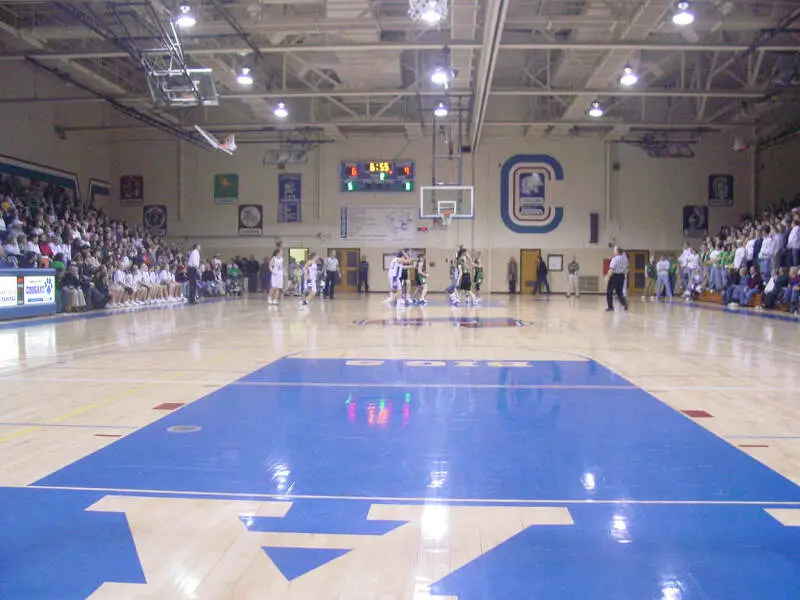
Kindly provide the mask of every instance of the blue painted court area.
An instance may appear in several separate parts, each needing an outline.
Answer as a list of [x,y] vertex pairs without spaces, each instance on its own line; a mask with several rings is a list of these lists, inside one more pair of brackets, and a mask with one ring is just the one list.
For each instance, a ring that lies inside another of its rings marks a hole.
[[[270,494],[292,493],[306,495],[412,498],[427,498],[435,473],[446,473],[436,485],[437,496],[452,499],[556,500],[800,501],[800,488],[609,370],[591,361],[538,362],[358,361],[283,359],[209,395],[38,482],[42,485],[81,487]],[[167,428],[182,425],[202,427],[197,433],[176,435]],[[277,469],[290,472],[280,484],[272,475]],[[590,490],[583,481],[589,472],[596,482]]]
[[55,490],[0,488],[0,597],[4,600],[43,600],[48,599],[71,600],[83,600],[105,581],[140,583],[145,581],[125,514],[86,512],[86,508],[101,498],[105,493]]
[[[482,511],[492,506],[565,506],[573,524],[529,526],[432,584],[431,593],[466,600],[594,600],[797,600],[800,596],[800,527],[786,527],[764,510],[777,502],[800,509],[800,488],[600,364],[590,361],[479,361],[317,360],[288,358],[273,363],[42,479],[37,486],[99,489],[95,492],[48,489],[0,489],[0,599],[79,599],[102,581],[145,582],[128,523],[121,513],[83,511],[107,494],[178,497],[192,491],[212,499],[217,494],[275,494],[294,502],[284,517],[241,516],[241,527],[248,532],[363,536],[381,541],[407,522],[366,519],[373,504],[421,504],[447,500]],[[265,544],[263,550],[286,580],[294,581],[319,568],[347,560],[349,548],[290,548]],[[200,426],[200,431],[184,434],[169,433],[173,426]]]

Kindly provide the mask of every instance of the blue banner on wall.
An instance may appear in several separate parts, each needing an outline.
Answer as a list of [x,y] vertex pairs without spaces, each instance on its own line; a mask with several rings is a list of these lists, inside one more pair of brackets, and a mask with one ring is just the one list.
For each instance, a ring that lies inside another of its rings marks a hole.
[[301,222],[302,174],[279,174],[278,183],[278,223],[297,223]]

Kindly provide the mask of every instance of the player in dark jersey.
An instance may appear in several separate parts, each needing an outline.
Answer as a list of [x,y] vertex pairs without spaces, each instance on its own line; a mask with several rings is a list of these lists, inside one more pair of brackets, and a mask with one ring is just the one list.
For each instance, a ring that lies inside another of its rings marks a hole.
[[476,299],[475,295],[472,290],[472,279],[471,275],[472,269],[472,261],[463,246],[458,253],[457,263],[459,275],[459,298],[462,293],[467,304],[474,304]]
[[425,258],[423,255],[418,255],[415,265],[415,278],[416,288],[412,299],[412,303],[426,305],[427,303],[426,297],[428,289],[428,285],[427,281],[428,277]]
[[401,297],[402,302],[406,305],[411,304],[411,301],[409,291],[409,271],[411,264],[410,250],[407,249],[402,250],[401,263],[400,265],[401,269],[400,273]]
[[480,298],[480,293],[481,285],[484,279],[484,272],[482,264],[481,257],[480,253],[476,253],[473,263],[474,270],[473,285],[475,294],[478,302]]

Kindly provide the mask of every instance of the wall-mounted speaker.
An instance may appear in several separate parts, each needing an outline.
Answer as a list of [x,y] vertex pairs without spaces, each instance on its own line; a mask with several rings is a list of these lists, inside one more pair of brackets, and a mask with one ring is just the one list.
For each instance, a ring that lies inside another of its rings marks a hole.
[[590,213],[590,222],[589,243],[593,244],[597,244],[599,240],[599,213]]

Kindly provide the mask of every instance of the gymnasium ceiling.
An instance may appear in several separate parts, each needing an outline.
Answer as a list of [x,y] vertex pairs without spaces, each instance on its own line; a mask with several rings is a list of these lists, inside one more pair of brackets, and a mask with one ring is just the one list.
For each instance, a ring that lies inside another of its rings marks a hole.
[[[82,2],[0,1],[0,62],[22,62],[37,72],[53,68],[84,85],[70,88],[67,97],[17,96],[14,102],[101,103],[90,91],[112,97],[118,102],[187,130],[197,122],[218,133],[279,128],[314,128],[332,139],[384,134],[419,138],[432,130],[434,105],[443,101],[452,109],[444,122],[462,124],[463,143],[475,145],[482,137],[498,135],[574,135],[588,132],[613,139],[635,131],[691,132],[701,130],[747,131],[762,138],[778,134],[797,123],[800,61],[800,2],[796,0],[696,0],[691,4],[697,20],[685,28],[672,24],[675,0],[449,0],[447,20],[433,27],[409,17],[409,0],[190,0],[198,23],[181,35],[188,66],[211,67],[220,98],[218,107],[154,110],[142,66],[125,49],[121,39],[103,38],[75,13],[95,15],[102,26],[122,37],[110,15],[120,10],[167,19],[178,12],[178,1]],[[447,92],[430,81],[431,70],[447,61],[456,74]],[[639,84],[623,90],[618,78],[627,64],[639,75]],[[235,81],[241,66],[251,66],[256,83],[246,90]],[[85,126],[117,130],[143,126],[127,119],[112,124]],[[597,98],[606,112],[600,120],[588,117],[585,110]],[[138,48],[152,47],[157,41],[128,28]],[[291,114],[284,123],[274,117],[273,107],[284,101]],[[0,86],[0,103],[9,100]]]

